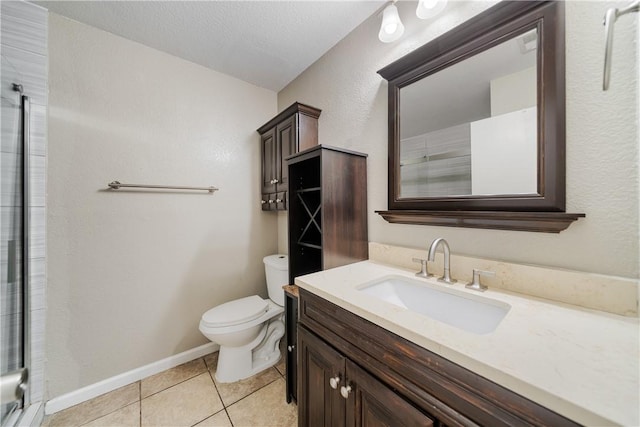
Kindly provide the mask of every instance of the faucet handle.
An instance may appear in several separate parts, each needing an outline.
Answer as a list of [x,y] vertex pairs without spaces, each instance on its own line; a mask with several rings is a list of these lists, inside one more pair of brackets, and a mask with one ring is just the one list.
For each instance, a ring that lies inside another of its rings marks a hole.
[[466,288],[476,290],[482,292],[486,291],[489,288],[486,286],[481,284],[480,276],[495,276],[495,272],[491,271],[486,271],[477,269],[473,269],[473,276],[472,281],[465,286]]
[[421,263],[421,270],[419,271],[414,274],[418,277],[426,278],[433,277],[433,275],[428,272],[427,264],[427,260],[425,259],[416,258],[412,258],[412,261],[417,263]]

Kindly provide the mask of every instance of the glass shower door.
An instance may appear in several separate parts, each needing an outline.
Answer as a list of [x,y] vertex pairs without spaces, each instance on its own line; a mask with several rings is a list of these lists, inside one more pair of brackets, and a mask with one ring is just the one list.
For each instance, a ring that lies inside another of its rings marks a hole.
[[23,173],[28,170],[28,127],[29,99],[22,94],[22,88],[19,84],[19,75],[8,59],[2,56],[1,83],[1,148],[0,152],[1,172],[0,176],[1,198],[1,228],[0,339],[0,388],[1,394],[0,425],[5,426],[13,419],[25,403],[22,395],[26,385],[28,354],[27,326],[28,322],[28,235],[25,231],[29,225],[28,206],[29,194],[28,177]]

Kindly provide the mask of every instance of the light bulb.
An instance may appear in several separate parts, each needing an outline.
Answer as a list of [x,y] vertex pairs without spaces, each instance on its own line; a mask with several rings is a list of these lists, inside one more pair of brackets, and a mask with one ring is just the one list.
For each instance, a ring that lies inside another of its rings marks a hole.
[[404,26],[399,17],[397,8],[393,3],[384,8],[382,22],[378,36],[381,41],[387,43],[392,42],[400,38],[404,31]]
[[395,23],[391,23],[387,25],[385,25],[384,30],[387,34],[393,34],[397,29],[397,24]]
[[416,14],[418,18],[423,19],[427,19],[435,16],[441,12],[445,7],[447,3],[447,0],[420,0],[416,9]]
[[422,3],[422,7],[423,7],[427,9],[432,9],[437,5],[438,1],[439,0],[421,0],[420,3]]

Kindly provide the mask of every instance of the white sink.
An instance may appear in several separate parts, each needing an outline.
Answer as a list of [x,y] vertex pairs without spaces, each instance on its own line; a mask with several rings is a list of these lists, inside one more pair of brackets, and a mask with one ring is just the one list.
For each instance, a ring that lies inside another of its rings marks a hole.
[[414,280],[399,276],[388,276],[359,287],[359,291],[395,305],[469,332],[477,334],[486,334],[494,331],[511,308],[509,304],[483,297],[446,289],[441,289],[424,281]]

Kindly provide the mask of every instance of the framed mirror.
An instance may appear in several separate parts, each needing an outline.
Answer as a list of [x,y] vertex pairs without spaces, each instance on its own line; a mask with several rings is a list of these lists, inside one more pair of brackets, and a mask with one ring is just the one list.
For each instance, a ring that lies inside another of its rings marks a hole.
[[565,116],[564,9],[562,2],[548,1],[503,1],[379,71],[388,82],[389,136],[388,211],[378,211],[389,222],[559,232],[583,214],[565,214]]

